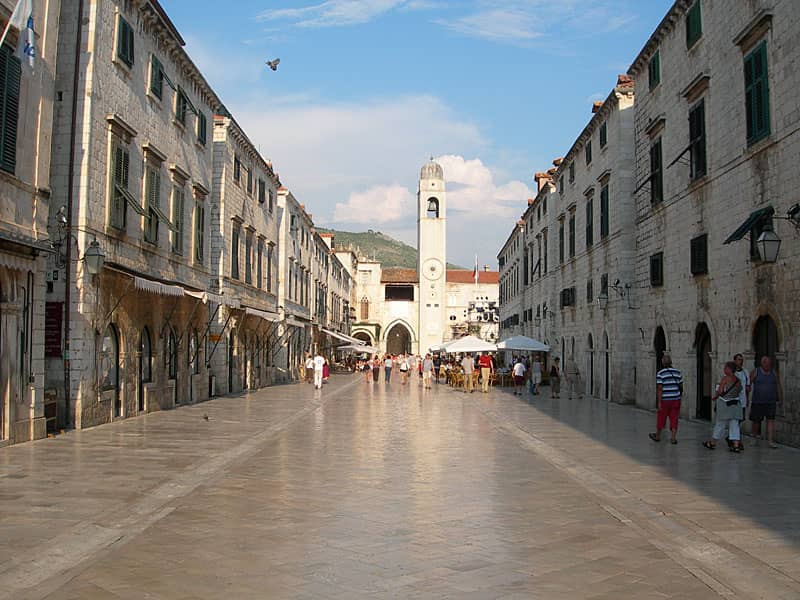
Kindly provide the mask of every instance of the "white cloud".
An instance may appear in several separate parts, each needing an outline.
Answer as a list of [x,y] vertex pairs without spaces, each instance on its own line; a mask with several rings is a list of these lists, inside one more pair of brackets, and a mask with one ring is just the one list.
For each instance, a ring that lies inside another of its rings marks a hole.
[[525,11],[513,9],[509,10],[496,9],[496,10],[481,11],[451,20],[440,19],[435,21],[446,28],[464,35],[495,41],[514,43],[529,41],[541,36],[540,32],[536,30],[534,16]]
[[346,203],[337,203],[334,209],[333,222],[339,222],[366,224],[376,223],[380,224],[400,220],[406,217],[415,210],[414,196],[407,187],[396,184],[374,186],[362,192],[355,192],[351,193]]
[[258,16],[259,20],[266,21],[285,21],[296,27],[314,28],[343,26],[363,24],[394,9],[401,8],[408,10],[418,10],[434,8],[431,3],[417,0],[328,0],[319,4],[296,8],[269,9],[263,12]]

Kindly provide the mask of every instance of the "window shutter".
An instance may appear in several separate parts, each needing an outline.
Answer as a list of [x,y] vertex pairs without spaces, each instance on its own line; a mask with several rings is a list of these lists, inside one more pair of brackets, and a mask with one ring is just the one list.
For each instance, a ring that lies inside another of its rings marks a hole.
[[197,133],[198,141],[203,145],[205,145],[207,140],[207,122],[205,114],[201,112],[198,112],[197,129]]
[[163,91],[163,69],[159,60],[158,60],[154,54],[151,58],[150,92],[159,99],[162,99]]
[[21,65],[19,60],[14,56],[10,47],[4,45],[0,50],[0,82],[3,86],[2,91],[2,148],[0,148],[0,168],[12,174],[15,172],[20,90]]
[[690,268],[693,275],[698,275],[708,273],[707,239],[707,233],[691,240],[690,248],[691,252]]

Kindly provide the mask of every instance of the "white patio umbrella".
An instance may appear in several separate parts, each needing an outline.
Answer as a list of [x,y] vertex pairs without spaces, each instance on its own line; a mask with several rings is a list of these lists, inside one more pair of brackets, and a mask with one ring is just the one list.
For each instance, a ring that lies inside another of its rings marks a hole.
[[352,351],[358,353],[365,353],[374,354],[379,352],[379,349],[365,344],[351,344],[349,345],[339,346],[335,349],[340,350]]
[[497,350],[497,345],[485,341],[475,336],[469,335],[451,342],[445,345],[444,351],[448,353],[482,352],[493,352]]
[[514,336],[498,343],[496,348],[499,350],[510,350],[534,352],[550,352],[550,347],[535,339],[522,335]]

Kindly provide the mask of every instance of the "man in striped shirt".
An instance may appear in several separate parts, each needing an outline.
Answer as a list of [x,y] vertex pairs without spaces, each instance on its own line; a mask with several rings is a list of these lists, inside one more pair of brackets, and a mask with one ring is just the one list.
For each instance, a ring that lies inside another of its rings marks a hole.
[[681,372],[673,367],[670,354],[664,354],[662,360],[663,368],[656,374],[657,398],[657,432],[649,434],[650,439],[658,443],[661,438],[661,432],[666,426],[667,417],[669,417],[672,444],[677,444],[677,435],[678,421],[683,390],[683,381]]

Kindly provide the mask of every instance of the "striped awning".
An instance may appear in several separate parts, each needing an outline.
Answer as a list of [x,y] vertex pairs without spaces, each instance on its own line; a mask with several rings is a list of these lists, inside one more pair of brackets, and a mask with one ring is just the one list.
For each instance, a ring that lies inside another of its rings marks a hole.
[[276,312],[258,310],[253,308],[245,307],[245,314],[263,319],[267,321],[275,321],[279,316]]
[[139,290],[165,296],[180,297],[185,296],[185,291],[183,287],[176,285],[171,285],[165,284],[138,276],[134,276],[134,287]]

